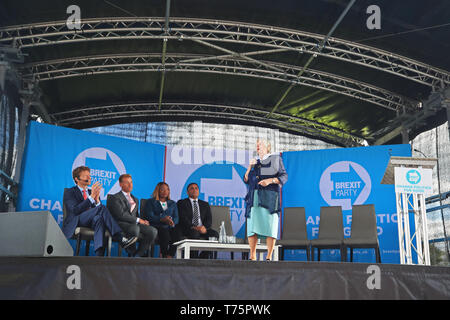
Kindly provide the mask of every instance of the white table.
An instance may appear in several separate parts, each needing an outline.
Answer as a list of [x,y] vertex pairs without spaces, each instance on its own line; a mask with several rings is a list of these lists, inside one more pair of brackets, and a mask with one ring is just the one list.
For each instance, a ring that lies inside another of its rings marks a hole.
[[[184,239],[173,244],[177,246],[177,251],[176,258],[179,259],[183,258],[186,259],[190,259],[190,250],[213,251],[241,252],[249,252],[250,249],[248,244],[242,244],[220,243],[217,241],[202,240],[192,239]],[[262,244],[257,244],[256,249],[256,253],[259,254],[260,259],[258,260],[263,260],[263,255],[267,250],[267,246]],[[275,245],[272,257],[272,261],[278,261],[278,247],[280,246]],[[181,254],[184,249],[184,255]]]

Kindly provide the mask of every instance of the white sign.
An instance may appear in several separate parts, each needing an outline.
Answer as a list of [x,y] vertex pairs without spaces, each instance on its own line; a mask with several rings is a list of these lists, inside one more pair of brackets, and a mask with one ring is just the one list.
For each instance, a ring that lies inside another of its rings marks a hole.
[[394,173],[395,171],[395,192],[404,193],[429,194],[433,193],[432,173],[432,169],[414,168],[396,167]]

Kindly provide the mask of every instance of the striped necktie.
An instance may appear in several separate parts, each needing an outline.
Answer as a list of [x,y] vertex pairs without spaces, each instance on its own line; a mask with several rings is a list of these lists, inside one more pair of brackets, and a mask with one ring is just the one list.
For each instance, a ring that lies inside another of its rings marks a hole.
[[194,209],[193,214],[193,224],[194,226],[198,226],[199,224],[199,210],[197,200],[193,200]]

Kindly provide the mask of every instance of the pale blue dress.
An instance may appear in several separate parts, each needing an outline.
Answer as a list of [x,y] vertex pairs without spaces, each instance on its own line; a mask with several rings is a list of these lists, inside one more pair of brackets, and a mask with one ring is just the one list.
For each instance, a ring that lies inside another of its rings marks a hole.
[[267,237],[277,238],[278,232],[279,221],[279,217],[277,213],[272,214],[265,208],[258,206],[258,198],[257,190],[254,191],[254,200],[253,205],[250,212],[250,216],[247,220],[247,237],[257,234],[258,238],[264,239]]

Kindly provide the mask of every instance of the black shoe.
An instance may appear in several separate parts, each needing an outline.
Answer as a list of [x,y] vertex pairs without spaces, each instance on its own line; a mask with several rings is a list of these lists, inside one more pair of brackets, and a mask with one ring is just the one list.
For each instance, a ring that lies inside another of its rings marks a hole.
[[100,248],[96,250],[95,251],[95,255],[98,256],[103,257],[105,254],[105,248],[101,247],[103,248]]
[[123,237],[121,243],[122,248],[125,249],[136,242],[138,238],[138,237],[133,236],[135,237],[127,238]]
[[135,256],[137,251],[136,246],[131,245],[125,249],[128,254],[129,257],[133,257]]

